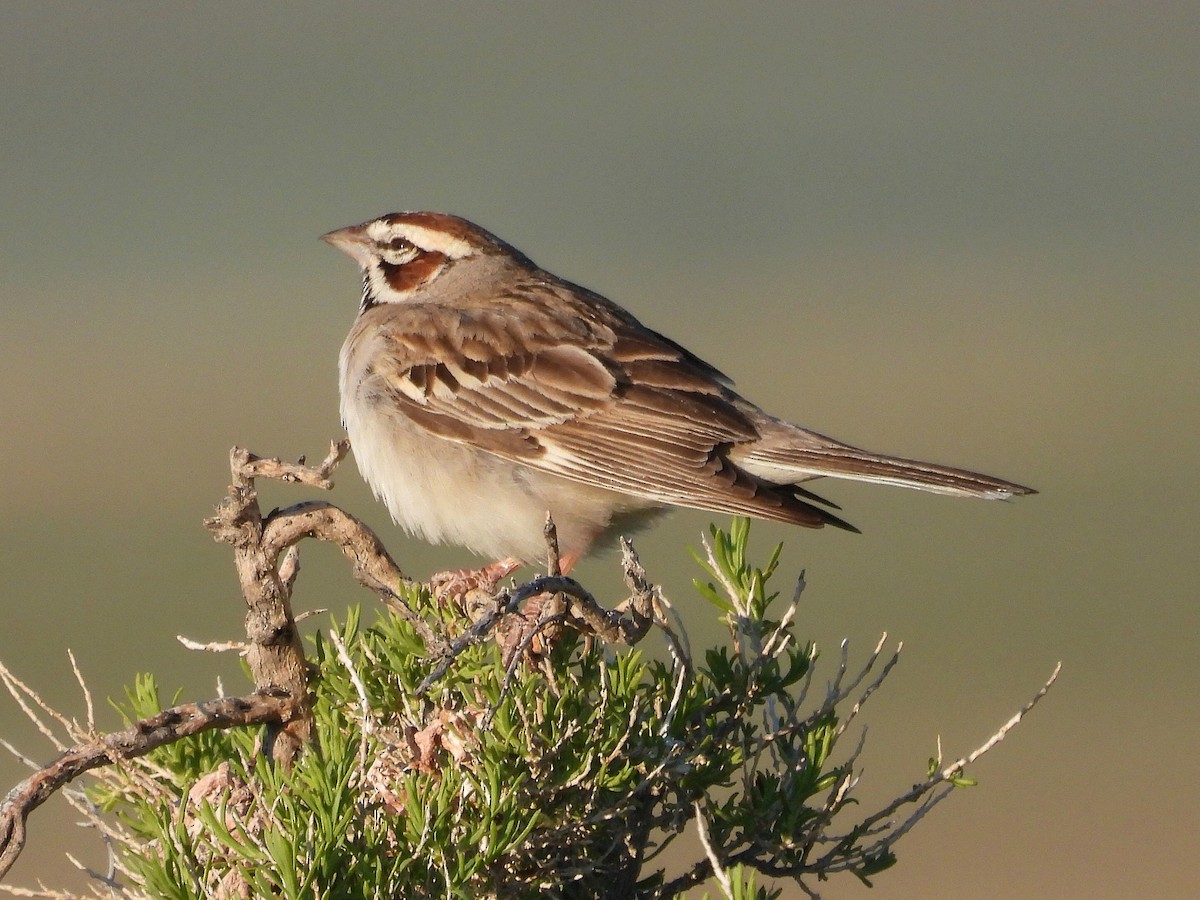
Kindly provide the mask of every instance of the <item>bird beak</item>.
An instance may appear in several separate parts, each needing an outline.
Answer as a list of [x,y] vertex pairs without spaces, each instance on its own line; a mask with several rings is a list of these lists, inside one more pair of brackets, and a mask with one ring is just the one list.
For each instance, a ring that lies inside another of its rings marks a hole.
[[348,255],[365,268],[373,257],[373,249],[374,243],[367,235],[365,225],[354,225],[332,231],[321,236],[322,240]]

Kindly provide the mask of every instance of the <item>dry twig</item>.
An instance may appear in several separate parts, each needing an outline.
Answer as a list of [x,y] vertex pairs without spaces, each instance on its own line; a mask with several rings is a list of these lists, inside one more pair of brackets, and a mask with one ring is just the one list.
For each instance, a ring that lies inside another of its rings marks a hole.
[[[436,649],[439,641],[396,592],[407,580],[369,527],[328,503],[303,503],[263,516],[254,479],[267,478],[325,489],[333,487],[330,476],[349,450],[349,441],[333,442],[324,460],[316,466],[259,457],[236,446],[230,453],[231,483],[227,494],[205,525],[217,540],[232,544],[246,606],[246,643],[202,645],[180,638],[187,647],[212,650],[237,649],[245,654],[257,688],[253,695],[176,706],[118,733],[94,737],[69,748],[54,735],[32,707],[36,706],[76,738],[84,731],[51,709],[36,693],[5,672],[0,676],[21,707],[63,754],[10,792],[0,810],[0,875],[12,865],[24,845],[26,816],[49,796],[82,773],[102,765],[142,756],[157,747],[209,729],[264,724],[269,726],[262,747],[278,761],[288,765],[313,738],[312,701],[308,691],[308,670],[289,601],[300,566],[297,543],[306,536],[336,543],[354,564],[354,575],[424,633]],[[84,687],[88,719],[87,733],[92,731],[92,700]]]
[[207,730],[270,723],[278,724],[292,720],[297,705],[294,698],[282,692],[257,692],[244,697],[225,698],[177,706],[140,721],[128,729],[99,737],[71,748],[11,790],[0,805],[0,876],[7,872],[22,850],[26,837],[25,821],[28,815],[56,791],[85,772],[115,760],[140,757],[161,746]]

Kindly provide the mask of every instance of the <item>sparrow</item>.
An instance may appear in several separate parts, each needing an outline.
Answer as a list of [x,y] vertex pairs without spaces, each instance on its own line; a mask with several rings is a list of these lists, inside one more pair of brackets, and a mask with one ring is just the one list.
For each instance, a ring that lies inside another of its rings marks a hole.
[[357,316],[339,355],[340,410],[361,474],[400,526],[430,542],[456,544],[498,561],[493,571],[504,572],[545,557],[544,523],[548,512],[557,526],[564,573],[593,547],[646,524],[671,506],[753,517],[815,528],[827,525],[858,531],[832,511],[841,508],[801,486],[814,479],[828,477],[895,485],[942,494],[999,499],[1035,493],[1031,488],[963,469],[869,452],[772,416],[738,394],[729,378],[675,341],[645,326],[618,304],[542,269],[517,249],[464,218],[433,212],[398,212],[324,234],[322,239],[350,256],[362,269],[362,293]]

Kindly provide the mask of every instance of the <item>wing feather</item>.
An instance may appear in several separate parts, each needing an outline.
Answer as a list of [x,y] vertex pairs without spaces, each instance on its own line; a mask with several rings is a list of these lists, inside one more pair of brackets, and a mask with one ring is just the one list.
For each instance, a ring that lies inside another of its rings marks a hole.
[[[725,513],[762,516],[810,526],[844,522],[804,502],[791,487],[772,484],[738,467],[726,457],[731,448],[756,441],[760,434],[745,402],[725,386],[721,373],[663,337],[631,327],[626,315],[606,315],[606,306],[570,318],[530,305],[518,311],[408,304],[393,306],[381,314],[380,331],[387,346],[375,355],[373,375],[398,411],[429,432],[571,480],[669,503]],[[536,292],[523,296],[532,305]]]

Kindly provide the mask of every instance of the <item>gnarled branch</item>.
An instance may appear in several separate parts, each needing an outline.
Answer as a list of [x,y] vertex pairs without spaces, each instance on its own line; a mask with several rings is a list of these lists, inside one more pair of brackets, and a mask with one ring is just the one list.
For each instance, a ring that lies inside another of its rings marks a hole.
[[264,746],[276,761],[289,765],[314,736],[307,669],[299,635],[290,606],[291,578],[280,575],[277,560],[282,547],[273,547],[265,541],[265,523],[259,504],[255,478],[261,476],[327,488],[332,486],[329,476],[349,450],[349,441],[332,442],[327,458],[315,468],[259,457],[242,448],[234,447],[229,455],[232,479],[227,495],[218,506],[215,515],[204,523],[215,539],[232,545],[236,568],[247,608],[245,625],[249,646],[245,656],[258,690],[281,690],[296,699],[293,717],[268,730]]
[[28,815],[59,789],[87,771],[117,760],[140,757],[163,745],[212,729],[289,722],[295,717],[297,704],[296,699],[282,691],[263,691],[241,697],[223,698],[179,705],[137,722],[125,730],[101,736],[71,748],[11,790],[0,805],[0,877],[6,873],[20,854],[26,839],[25,821]]

